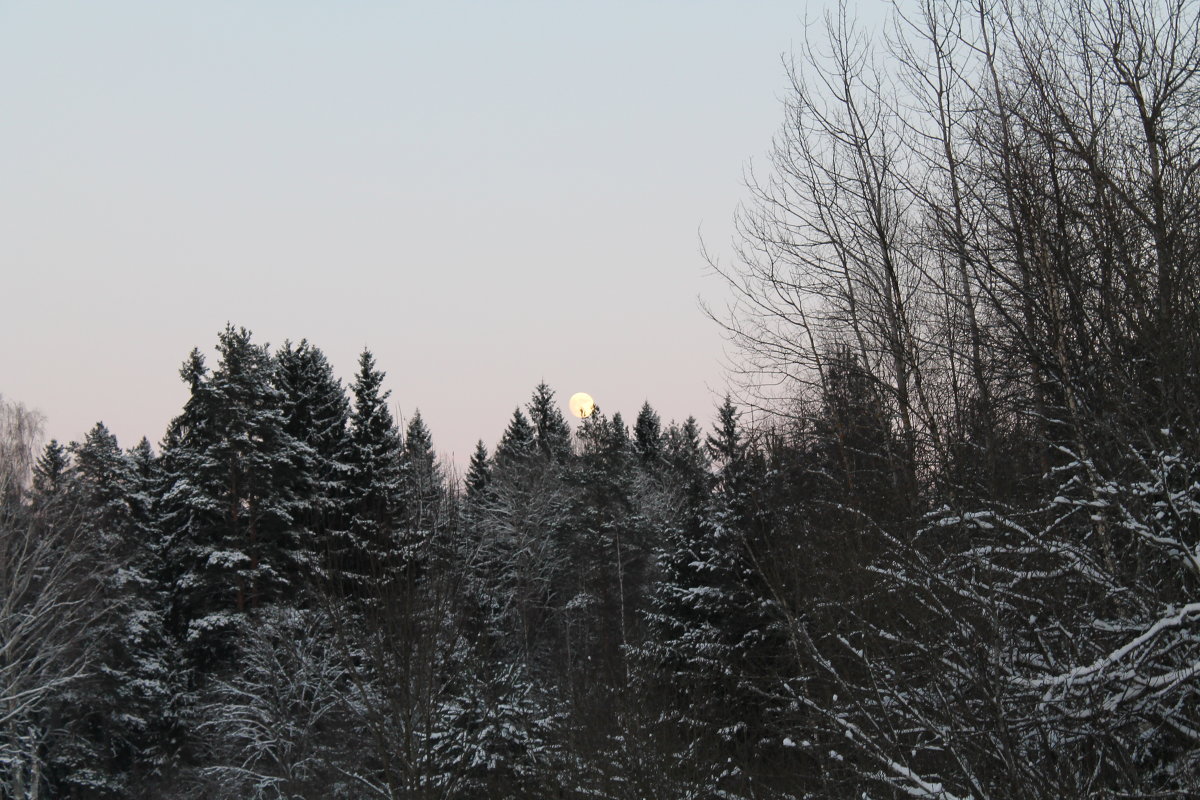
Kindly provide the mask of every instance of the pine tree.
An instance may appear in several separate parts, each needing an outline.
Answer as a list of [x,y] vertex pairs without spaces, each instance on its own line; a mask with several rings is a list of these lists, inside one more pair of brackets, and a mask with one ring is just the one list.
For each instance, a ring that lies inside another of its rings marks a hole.
[[629,453],[631,443],[629,431],[620,412],[615,412],[608,428],[605,448],[609,458],[624,462]]
[[533,454],[536,444],[536,433],[522,409],[517,406],[509,423],[496,448],[495,461],[497,468],[502,469],[526,462]]
[[599,407],[585,419],[578,430],[579,450],[570,474],[573,505],[568,537],[563,546],[571,555],[572,564],[567,613],[577,662],[571,666],[577,686],[589,692],[594,688],[623,686],[626,681],[626,651],[632,642],[643,593],[649,535],[633,507],[636,456],[620,413],[609,419]]
[[[717,427],[706,439],[705,448],[714,468],[709,496],[698,516],[685,515],[679,527],[669,531],[657,558],[658,576],[647,617],[651,638],[637,653],[651,686],[669,687],[673,695],[660,720],[665,741],[674,741],[675,758],[682,774],[707,776],[701,779],[728,788],[740,786],[753,753],[759,720],[755,689],[751,682],[756,654],[769,626],[763,611],[766,598],[757,585],[750,557],[750,539],[758,534],[754,496],[761,471],[756,451],[746,441],[736,408],[727,397],[718,411]],[[701,462],[694,429],[684,428],[669,437],[671,458],[685,468]],[[685,491],[695,491],[700,476],[684,476]]]
[[689,517],[698,519],[702,507],[708,496],[711,480],[709,456],[703,445],[699,425],[694,417],[689,416],[682,425],[671,424],[665,436],[664,450],[667,467],[668,485],[681,496],[684,508]]
[[102,552],[108,552],[116,547],[120,539],[132,526],[132,514],[130,496],[136,484],[132,463],[119,446],[116,438],[100,421],[88,433],[83,443],[72,443],[70,448],[74,457],[76,488],[81,494],[81,500],[89,512],[83,522],[88,540]]
[[597,481],[609,483],[624,481],[629,478],[630,457],[634,454],[627,428],[619,411],[610,420],[598,406],[581,424],[577,434],[581,445],[580,454],[586,466],[587,482],[594,486]]
[[403,487],[406,512],[410,527],[417,530],[427,530],[436,525],[441,513],[441,503],[445,488],[441,467],[437,462],[430,433],[418,409],[406,428],[402,453]]
[[482,440],[479,440],[471,457],[465,479],[465,499],[468,505],[474,507],[480,506],[485,500],[491,479],[492,464],[487,449]]
[[552,712],[551,704],[523,663],[500,663],[468,649],[463,667],[457,670],[451,688],[438,711],[442,728],[433,740],[440,773],[433,780],[444,796],[483,797],[505,800],[552,796],[561,789],[562,770],[565,766],[559,740],[560,717]]
[[283,392],[283,408],[286,418],[285,430],[292,437],[308,446],[298,470],[296,488],[307,501],[298,521],[306,528],[316,562],[322,564],[321,572],[327,572],[327,562],[333,547],[331,539],[335,531],[344,530],[349,523],[346,511],[349,468],[347,461],[350,449],[349,421],[350,409],[346,393],[323,352],[303,339],[297,346],[287,341],[277,353],[276,385]]
[[33,467],[32,493],[36,506],[44,506],[53,500],[64,487],[70,470],[69,451],[56,439],[52,439],[45,447]]
[[404,510],[402,537],[407,561],[422,572],[432,560],[442,565],[449,556],[449,517],[450,505],[447,501],[447,490],[441,467],[437,460],[430,433],[418,409],[406,428],[401,457],[402,499]]
[[569,515],[568,493],[556,464],[539,457],[535,432],[521,408],[517,407],[496,449],[485,497],[472,530],[463,539],[469,554],[468,568],[471,575],[468,588],[472,605],[478,608],[482,627],[496,634],[497,650],[506,658],[519,658],[530,663],[540,662],[550,653],[557,631],[551,627],[553,599],[568,563],[562,545],[563,527]]
[[195,663],[201,669],[230,654],[230,637],[242,622],[241,614],[271,602],[294,603],[313,579],[312,544],[297,521],[307,506],[296,490],[304,463],[312,458],[311,448],[287,432],[283,392],[276,387],[276,364],[267,347],[252,344],[250,331],[227,326],[218,338],[219,365],[210,375],[199,352],[195,350],[180,372],[192,390],[183,412],[172,424],[164,443],[163,466],[167,485],[161,508],[161,522],[170,543],[168,558],[176,570],[173,583],[173,620]]
[[749,463],[748,457],[749,449],[744,439],[739,419],[740,415],[738,410],[732,403],[730,397],[726,396],[719,410],[716,428],[706,439],[706,446],[716,469],[715,491],[726,501],[734,501],[746,491]]
[[405,564],[399,534],[404,515],[402,465],[403,451],[400,433],[386,403],[391,392],[381,389],[385,373],[377,369],[373,355],[365,349],[359,358],[359,370],[352,386],[353,408],[350,423],[350,448],[347,459],[349,470],[347,486],[350,520],[346,530],[339,535],[335,550],[336,579],[348,595],[361,598],[377,594]]
[[184,723],[187,676],[178,642],[171,636],[168,617],[170,610],[169,578],[171,571],[164,558],[165,544],[158,523],[157,507],[164,482],[161,460],[145,436],[127,454],[132,471],[132,490],[128,496],[134,532],[128,541],[125,562],[130,566],[127,581],[128,612],[123,622],[123,642],[131,661],[132,690],[127,690],[125,696],[129,705],[145,714],[145,725],[136,728],[140,737],[129,782],[135,796],[154,795],[161,787],[169,786],[175,777],[179,747],[185,736]]
[[147,781],[163,765],[162,737],[168,734],[169,704],[172,693],[169,647],[164,637],[163,600],[156,578],[159,571],[152,542],[143,479],[133,458],[118,447],[117,439],[99,422],[81,444],[72,444],[75,477],[70,489],[81,512],[78,533],[71,544],[91,562],[90,578],[102,603],[94,612],[87,643],[93,667],[86,679],[71,685],[58,697],[57,712],[61,720],[48,752],[57,790],[63,797],[138,797]]
[[169,627],[176,640],[182,643],[188,639],[188,628],[193,616],[191,583],[195,581],[207,552],[201,538],[211,536],[211,529],[218,523],[215,503],[207,496],[200,483],[200,466],[208,462],[203,453],[207,432],[212,426],[208,410],[212,403],[206,387],[209,372],[203,354],[194,347],[179,370],[180,378],[188,385],[189,395],[180,414],[171,420],[160,447],[159,484],[155,489],[154,517],[156,526],[161,533],[164,562],[170,565],[163,579],[168,585]]
[[492,485],[494,465],[482,440],[479,440],[471,457],[464,481],[465,490],[462,499],[462,512],[458,519],[457,536],[451,557],[456,571],[460,572],[463,579],[463,600],[467,603],[463,622],[474,629],[486,626],[487,613],[484,587],[488,579],[490,565],[482,555],[485,548],[485,530],[489,515],[495,511],[496,494]]
[[570,454],[570,428],[554,400],[554,391],[543,381],[536,386],[530,402],[527,407],[538,450],[546,460],[562,464]]
[[639,412],[634,427],[634,444],[636,451],[643,466],[650,468],[658,466],[664,454],[664,444],[660,418],[646,400]]
[[[135,482],[135,491],[130,497],[132,512],[137,523],[149,532],[153,522],[153,505],[155,492],[160,476],[159,460],[148,438],[142,437],[138,444],[128,450],[127,454]],[[151,540],[148,532],[146,543],[149,548],[159,544]]]

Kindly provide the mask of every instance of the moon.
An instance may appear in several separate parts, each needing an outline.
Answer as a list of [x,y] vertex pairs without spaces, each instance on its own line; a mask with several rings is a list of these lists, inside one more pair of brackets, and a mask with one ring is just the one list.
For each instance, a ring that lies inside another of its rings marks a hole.
[[577,417],[582,419],[591,415],[596,407],[592,397],[588,394],[584,392],[578,392],[571,396],[568,404],[571,412]]

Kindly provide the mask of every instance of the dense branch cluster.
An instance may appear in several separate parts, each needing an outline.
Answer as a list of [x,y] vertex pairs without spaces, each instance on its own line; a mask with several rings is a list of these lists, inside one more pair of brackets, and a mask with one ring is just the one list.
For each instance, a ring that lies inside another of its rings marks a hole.
[[[744,657],[765,618],[749,588],[756,580],[738,545],[752,513],[747,503],[765,466],[728,402],[707,441],[694,420],[664,426],[647,403],[631,431],[619,414],[592,413],[572,434],[552,390],[543,383],[514,415],[491,454],[480,441],[463,481],[448,478],[419,411],[401,431],[389,409],[382,374],[367,351],[347,392],[319,349],[306,342],[272,350],[232,325],[219,334],[215,369],[195,350],[180,370],[190,396],[156,451],[147,441],[124,451],[102,423],[68,447],[52,441],[34,458],[38,419],[17,404],[5,403],[5,447],[14,453],[4,499],[3,568],[0,785],[5,797],[523,797],[630,795],[710,785],[724,750],[750,759],[744,732],[716,735],[734,698],[750,699],[748,687],[725,677],[726,662]],[[657,754],[644,749],[661,728],[664,744]]]
[[902,5],[879,47],[837,14],[791,68],[792,88],[769,174],[752,179],[734,262],[714,264],[736,296],[724,315],[748,402],[765,411],[753,427],[727,398],[706,434],[694,419],[665,425],[647,403],[632,424],[598,411],[571,431],[549,386],[538,385],[490,450],[480,441],[461,480],[446,472],[419,412],[400,429],[369,351],[347,390],[312,343],[270,349],[232,325],[219,334],[214,368],[195,350],[180,371],[190,396],[159,445],[123,449],[101,423],[80,442],[35,449],[40,420],[17,403],[0,404],[0,797],[155,798],[931,798],[1185,797],[1200,794],[1200,122],[1200,15],[1195,0],[1067,0],[1037,5],[926,0]]
[[[1200,773],[1198,566],[1200,295],[1200,7],[1189,0],[1066,0],[1045,4],[929,1],[899,5],[881,44],[857,32],[844,13],[828,17],[824,35],[792,68],[787,123],[775,144],[770,175],[751,179],[752,199],[739,214],[741,248],[733,265],[715,264],[737,298],[721,321],[736,347],[749,399],[780,413],[781,450],[799,477],[783,486],[791,505],[763,570],[788,628],[795,672],[775,690],[794,706],[796,738],[842,780],[838,793],[955,797],[1191,796]],[[854,554],[833,561],[834,535]]]

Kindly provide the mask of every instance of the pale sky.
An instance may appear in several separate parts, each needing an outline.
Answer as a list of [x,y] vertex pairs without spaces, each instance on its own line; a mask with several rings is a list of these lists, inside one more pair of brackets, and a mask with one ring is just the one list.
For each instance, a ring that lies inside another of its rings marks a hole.
[[129,447],[145,434],[156,444],[187,395],[176,371],[194,345],[210,353],[226,321],[251,329],[260,343],[306,338],[324,350],[347,385],[364,344],[374,351],[399,416],[421,409],[439,450],[463,468],[477,438],[493,446],[512,412],[544,378],[564,408],[571,393],[588,390],[607,413],[621,411],[630,422],[647,398],[665,421],[693,414],[707,426],[725,385],[720,331],[699,309],[697,295],[720,305],[724,289],[706,270],[698,238],[725,255],[747,163],[762,163],[783,118],[783,55],[803,40],[805,5],[792,2],[469,2],[270,1],[43,3],[0,0],[0,394],[45,413],[48,436],[75,440],[100,419]]

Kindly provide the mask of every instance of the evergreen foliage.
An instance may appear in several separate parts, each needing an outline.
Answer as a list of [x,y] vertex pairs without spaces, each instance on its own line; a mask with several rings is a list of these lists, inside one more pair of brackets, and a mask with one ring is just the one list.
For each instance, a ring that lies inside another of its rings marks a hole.
[[507,469],[526,462],[533,454],[536,446],[536,434],[527,417],[521,409],[517,407],[496,448],[495,455],[495,462],[498,468]]
[[418,409],[406,428],[403,447],[402,464],[404,502],[409,526],[418,530],[428,530],[435,527],[441,515],[440,505],[445,489],[441,467],[437,462],[430,433]]
[[533,395],[527,407],[536,445],[543,458],[558,463],[564,462],[570,454],[570,442],[571,432],[562,413],[554,399],[554,392],[544,381],[535,386]]
[[471,456],[464,482],[465,486],[465,499],[468,505],[477,506],[485,501],[491,479],[491,461],[487,449],[482,440],[479,440]]
[[728,322],[750,406],[724,398],[708,433],[692,418],[665,426],[647,401],[632,427],[598,409],[571,430],[545,382],[513,414],[493,453],[477,444],[461,487],[441,464],[419,411],[400,434],[372,353],[362,352],[348,398],[323,353],[305,341],[272,352],[232,325],[219,334],[215,369],[194,349],[180,371],[190,394],[155,452],[146,439],[126,453],[102,424],[68,448],[52,440],[36,460],[37,416],[0,404],[0,798],[560,798],[564,800],[704,799],[1196,797],[1200,772],[1200,456],[1196,406],[1200,337],[1197,213],[1200,39],[1196,5],[1064,0],[1038,6],[926,4],[899,18],[881,70],[845,17],[830,17],[826,49],[798,61],[769,180],[751,185],[736,266],[716,265],[737,296]]
[[162,614],[163,598],[156,581],[161,571],[150,528],[145,486],[154,475],[138,471],[154,469],[146,462],[148,442],[138,449],[140,463],[119,448],[117,439],[99,422],[81,443],[72,445],[74,503],[88,511],[80,519],[74,544],[96,566],[87,579],[106,603],[91,623],[87,651],[93,668],[87,678],[71,685],[56,698],[56,712],[62,722],[50,744],[47,759],[54,783],[63,797],[134,797],[162,776],[172,731],[173,653]]
[[404,564],[409,555],[404,552],[399,532],[404,510],[402,471],[402,443],[400,433],[386,404],[391,392],[382,390],[384,373],[376,368],[374,358],[369,350],[364,350],[359,359],[359,370],[352,385],[353,407],[350,423],[350,448],[348,453],[347,512],[350,518],[346,530],[340,532],[335,549],[336,582],[348,596],[363,597],[387,583]]
[[69,453],[66,447],[53,438],[46,446],[34,465],[32,487],[34,497],[42,504],[50,502],[62,490],[67,479],[70,467]]
[[634,427],[634,445],[639,457],[644,465],[649,466],[657,465],[663,456],[664,450],[663,436],[660,418],[647,401],[643,405],[637,416]]
[[195,663],[202,669],[231,655],[232,640],[246,611],[269,603],[294,601],[314,573],[312,546],[298,520],[304,511],[304,499],[298,492],[303,464],[312,458],[312,449],[287,432],[283,393],[276,386],[276,363],[266,347],[252,344],[250,331],[229,326],[218,337],[219,366],[210,374],[196,350],[181,372],[192,391],[182,414],[173,422],[164,445],[163,461],[166,485],[161,505],[163,531],[168,543],[167,558],[173,569],[171,595],[173,624]]
[[323,572],[327,570],[326,562],[333,548],[333,537],[349,525],[347,514],[350,440],[349,427],[350,406],[345,392],[323,352],[303,339],[297,346],[287,342],[276,354],[277,369],[275,375],[276,386],[281,391],[286,433],[308,447],[300,453],[302,460],[298,466],[295,490],[305,499],[304,508],[297,520],[305,529],[304,535],[316,563],[321,563]]

